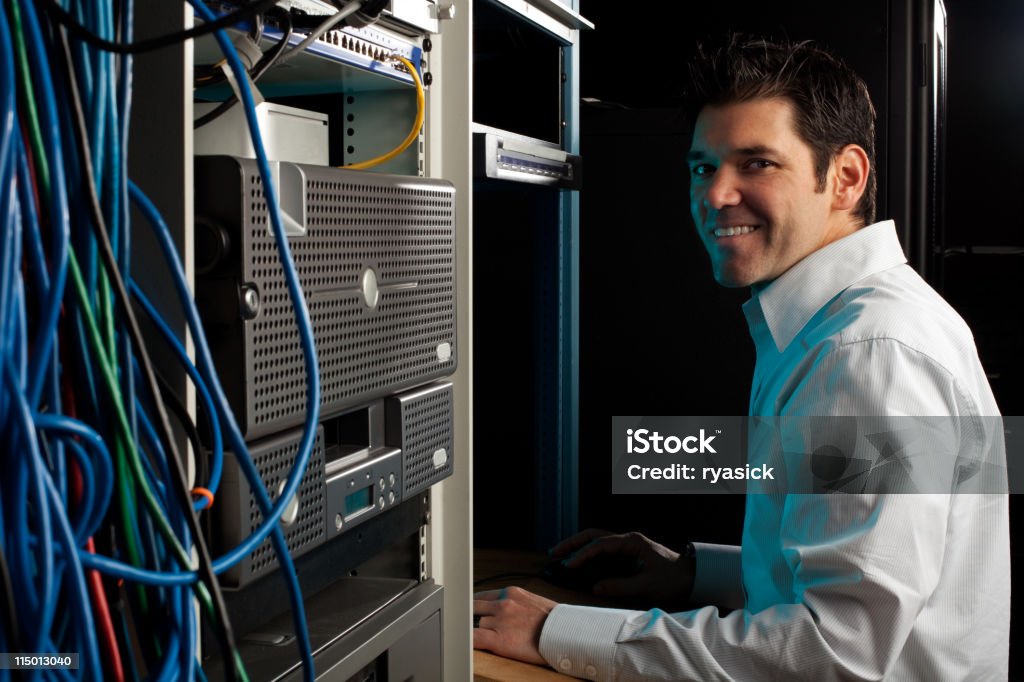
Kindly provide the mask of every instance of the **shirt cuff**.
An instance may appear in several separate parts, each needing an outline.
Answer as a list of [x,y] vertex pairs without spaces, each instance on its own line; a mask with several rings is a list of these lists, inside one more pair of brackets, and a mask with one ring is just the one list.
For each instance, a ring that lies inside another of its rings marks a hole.
[[713,604],[734,609],[743,608],[745,601],[742,582],[741,547],[733,545],[723,545],[694,542],[696,568],[691,597],[692,601],[704,604]]
[[555,670],[564,674],[591,680],[611,680],[617,638],[627,617],[635,612],[616,609],[577,606],[560,604],[549,613],[542,630],[539,646],[540,653]]

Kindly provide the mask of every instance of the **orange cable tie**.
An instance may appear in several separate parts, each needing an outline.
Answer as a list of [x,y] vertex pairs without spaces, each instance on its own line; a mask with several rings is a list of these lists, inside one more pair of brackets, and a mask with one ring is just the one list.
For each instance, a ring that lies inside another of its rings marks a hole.
[[214,502],[214,497],[213,493],[206,488],[202,487],[194,487],[191,492],[194,495],[198,495],[204,497],[207,501],[207,506],[204,508],[208,509],[211,508]]

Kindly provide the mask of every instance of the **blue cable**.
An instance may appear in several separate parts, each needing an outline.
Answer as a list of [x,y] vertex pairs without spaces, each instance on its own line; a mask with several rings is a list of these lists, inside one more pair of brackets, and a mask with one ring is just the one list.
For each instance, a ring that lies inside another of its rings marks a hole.
[[13,44],[5,12],[0,18],[0,71],[0,117],[0,160],[5,160],[11,152],[11,141],[14,137],[16,108],[15,103],[15,80]]
[[[175,628],[170,628],[167,647],[162,653],[163,663],[156,678],[157,682],[168,682],[178,679],[177,673],[180,669],[178,658],[181,647],[180,635]],[[177,592],[179,588],[175,588],[171,599],[172,621],[181,623],[182,614]],[[192,658],[192,652],[189,652],[189,658]]]
[[[1,159],[4,180],[10,183],[3,185],[7,191],[0,190],[0,196],[6,221],[4,233],[0,241],[0,324],[7,325],[18,304],[17,290],[20,284],[20,270],[22,242],[22,227],[18,217],[20,210],[20,203],[18,199],[18,183],[9,181],[17,170],[16,152],[20,149],[17,144],[13,145],[7,144],[7,154]],[[0,353],[6,356],[10,352],[17,350],[13,345],[15,338],[5,333],[0,340]],[[5,412],[2,401],[0,401],[0,411]]]
[[[111,155],[112,172],[111,179],[115,186],[111,194],[116,197],[110,212],[112,217],[116,216],[117,220],[112,223],[119,227],[115,255],[124,281],[130,280],[130,254],[131,250],[130,211],[127,176],[131,101],[131,85],[133,58],[129,53],[120,56],[120,70],[116,72],[114,65],[118,57],[111,55],[110,69],[119,76],[110,89],[114,100],[110,107],[114,130],[110,138],[116,146],[116,154]],[[134,12],[134,0],[122,0],[120,32],[122,40],[131,43],[133,34]],[[130,336],[122,333],[120,341],[120,354],[122,366],[129,366],[132,350]],[[129,400],[126,410],[133,437],[138,441],[138,429],[134,402]],[[124,383],[122,390],[126,396],[135,394],[133,372],[123,372],[122,376]]]
[[[76,621],[79,626],[78,630],[81,634],[80,644],[82,648],[79,664],[88,669],[92,679],[102,679],[99,666],[100,659],[91,608],[81,563],[77,561],[77,554],[73,548],[74,540],[65,515],[55,514],[54,518],[58,521],[59,537],[70,551],[66,552],[70,560],[71,568],[67,573],[74,604],[77,608],[77,616]],[[59,506],[59,500],[55,489],[49,476],[45,476],[45,482],[54,504]]]
[[[239,84],[239,89],[263,182],[263,188],[284,274],[294,309],[307,375],[307,401],[306,420],[295,463],[276,507],[271,504],[263,485],[248,456],[248,451],[218,381],[211,381],[214,392],[229,418],[227,424],[231,443],[256,497],[265,521],[254,534],[259,540],[241,545],[230,554],[233,564],[241,560],[257,547],[268,534],[266,527],[276,528],[287,502],[297,491],[314,444],[320,409],[320,382],[312,326],[281,219],[279,203],[262,140],[247,72],[240,62],[236,50],[224,31],[220,30],[213,32]],[[179,287],[179,294],[195,340],[202,370],[213,378],[215,371],[197,314],[193,317],[194,306],[184,303],[193,299],[185,286],[184,296]],[[189,0],[204,21],[214,21],[216,17],[201,0]],[[132,198],[140,206],[148,204],[154,214],[160,215],[145,195],[132,183]],[[171,252],[177,258],[176,249],[168,251],[159,232],[167,232],[165,225],[157,234],[166,259]],[[179,263],[176,287],[184,286],[185,279]],[[151,218],[151,225],[159,224]]]
[[[311,324],[281,220],[280,209],[260,134],[247,74],[224,31],[216,31],[215,36],[240,86],[240,98],[245,111],[264,186],[264,191],[285,277],[293,304],[308,377],[306,423],[294,465],[276,508],[272,503],[252,462],[218,381],[213,381],[213,389],[226,422],[230,441],[264,518],[264,523],[246,541],[253,541],[253,550],[270,533],[291,600],[294,625],[303,659],[305,678],[311,681],[315,676],[311,646],[305,621],[304,605],[291,557],[278,522],[286,504],[296,492],[300,484],[313,447],[320,406],[320,384]],[[214,380],[213,367],[201,328],[195,319],[190,319],[202,370],[210,372]],[[165,244],[166,226],[156,231],[169,262],[177,262],[173,245]],[[189,0],[205,21],[214,21],[214,16],[201,0]],[[188,317],[197,318],[187,287],[182,303]],[[185,281],[178,262],[176,281],[182,287]],[[253,551],[248,549],[232,558],[237,562]],[[133,200],[139,195],[149,203],[139,191],[133,193]]]
[[[116,71],[117,59],[116,55],[98,50],[108,76],[107,86],[104,92],[106,99],[106,114],[104,118],[110,151],[107,164],[109,168],[103,194],[106,211],[112,234],[117,236],[115,243],[115,260],[119,263],[123,277],[128,278],[126,265],[121,258],[123,250],[119,244],[127,237],[129,223],[121,218],[121,202],[126,198],[122,180],[123,170],[126,164],[122,162],[122,146],[118,90],[119,84]],[[110,6],[104,4],[104,20],[109,35],[114,37],[116,29]]]
[[[269,528],[291,599],[293,617],[307,681],[315,677],[311,646],[305,621],[304,606],[293,563],[278,522],[286,504],[297,491],[313,448],[320,407],[320,387],[316,354],[309,317],[281,220],[280,208],[262,142],[247,74],[225,32],[217,31],[215,36],[237,80],[261,174],[270,215],[289,292],[293,302],[307,373],[307,420],[295,463],[280,498],[278,507],[274,507],[252,462],[218,381],[212,387],[226,416],[229,436],[241,467],[264,517],[264,523],[249,539],[264,533]],[[199,351],[201,368],[212,372],[213,366],[205,341],[200,326],[191,320],[196,347],[205,346]],[[214,16],[201,0],[189,0],[205,21],[214,21]],[[183,296],[187,316],[195,312],[189,296]],[[178,264],[178,284],[185,284]],[[252,551],[247,549],[236,561]]]
[[[86,101],[91,100],[92,110],[88,120],[90,147],[93,154],[93,171],[98,195],[102,197],[104,184],[106,163],[106,109],[107,101],[104,95],[109,87],[107,70],[98,66],[105,61],[105,56],[101,51],[88,49],[94,54],[95,65],[93,69],[89,69],[94,75],[94,80],[88,93],[83,96]],[[105,24],[100,16],[94,31],[101,37],[109,37]],[[101,14],[104,3],[99,2],[94,5]],[[109,228],[109,215],[107,218]]]
[[[27,620],[25,629],[26,634],[31,629],[27,626],[29,622],[34,625],[42,608],[37,590],[33,588],[33,579],[34,571],[30,562],[32,555],[28,552],[8,552],[12,581],[15,585],[15,598],[19,603],[19,613]],[[29,468],[23,457],[13,461],[16,468],[11,477],[14,482],[11,498],[12,512],[10,521],[12,541],[25,541],[33,535],[29,528],[28,511]],[[16,428],[11,428],[10,435],[12,443],[16,435]],[[11,447],[10,452],[20,452],[19,448]],[[16,394],[11,396],[17,402]]]
[[[254,466],[215,371],[203,328],[192,298],[185,281],[184,274],[168,229],[156,208],[134,183],[130,183],[131,198],[148,218],[166,261],[173,273],[172,279],[194,339],[200,370],[209,377],[210,387],[217,399],[218,415],[224,422],[238,462],[261,509],[265,522],[235,549],[213,562],[214,573],[221,573],[249,555],[270,533],[291,600],[293,619],[307,679],[313,676],[312,652],[306,628],[304,606],[292,559],[277,522],[286,502],[290,499],[288,488],[297,471],[299,480],[304,472],[310,452],[301,446],[284,492],[280,495],[278,505],[271,513],[267,511],[271,506],[264,484]],[[319,376],[312,376],[309,384],[319,386]]]
[[197,668],[194,653],[197,647],[198,631],[195,612],[192,607],[192,598],[189,590],[184,588],[177,588],[183,601],[182,610],[185,620],[185,645],[182,650],[184,673],[184,680],[195,680],[195,672]]
[[[21,230],[17,216],[20,207],[16,199],[16,183],[11,183],[2,195],[9,196],[10,201],[5,202],[6,227],[3,234],[0,238],[0,320],[7,321],[11,312],[10,307],[14,302],[12,298],[19,264],[21,260],[20,255]],[[9,339],[5,336],[0,342],[0,351],[6,355]]]
[[[15,400],[13,412],[25,446],[29,454],[28,463],[31,473],[29,480],[28,492],[35,494],[31,500],[32,508],[36,513],[36,524],[40,542],[44,550],[40,556],[35,557],[38,568],[40,587],[38,592],[48,598],[53,592],[53,577],[54,571],[53,556],[44,549],[53,545],[50,506],[47,502],[45,481],[46,475],[34,436],[34,431],[30,413],[19,386],[17,373],[8,359],[4,359],[3,370],[4,380],[8,385]],[[44,636],[49,630],[57,606],[47,600],[38,605],[38,613],[35,614],[41,622],[37,627],[32,651],[43,651],[42,644]],[[32,584],[31,571],[23,576],[28,584]],[[26,525],[26,531],[23,537],[28,538],[31,533]]]
[[[254,494],[259,498],[260,491],[266,497],[265,487],[248,454],[248,449],[237,425],[216,372],[203,327],[187,286],[184,282],[184,274],[168,229],[155,207],[134,183],[130,182],[131,199],[149,219],[158,243],[172,272],[172,280],[195,343],[200,372],[208,378],[208,387],[215,398],[218,416],[224,423],[235,454]],[[288,483],[272,512],[263,514],[265,522],[245,540],[226,554],[214,561],[214,571],[219,574],[244,559],[254,551],[278,525],[278,521],[290,496]],[[288,480],[302,480],[296,474],[301,463],[303,471],[309,455],[300,450]]]
[[[183,644],[181,648],[181,665],[180,670],[184,673],[183,678],[187,680],[194,680],[195,660],[194,652],[196,651],[198,636],[198,627],[191,590],[183,585],[172,589],[172,598],[175,593],[182,602],[177,621],[183,632]],[[191,542],[189,527],[185,514],[189,512],[176,505],[173,510],[172,523],[176,522],[183,546],[190,546]],[[169,564],[173,564],[172,559],[169,555],[166,559]]]
[[46,367],[45,359],[49,356],[56,336],[56,328],[68,270],[68,250],[70,238],[70,220],[60,130],[56,110],[56,98],[45,52],[43,48],[44,40],[33,3],[28,2],[21,5],[24,10],[24,23],[28,33],[26,43],[29,48],[29,58],[35,64],[36,86],[42,94],[40,110],[43,125],[44,137],[49,143],[47,153],[51,177],[51,214],[50,219],[53,232],[51,244],[53,251],[52,266],[55,270],[45,306],[37,324],[35,350],[28,388],[29,405],[34,406],[38,404]]
[[[76,79],[78,80],[83,104],[92,90],[93,76],[95,66],[92,59],[93,55],[87,43],[75,41],[70,45],[78,52],[77,57],[74,61],[76,66]],[[90,24],[94,23],[85,16],[85,11],[92,8],[92,4],[78,3],[73,6],[73,15],[78,23],[87,27],[96,33],[96,28]]]
[[[121,61],[117,89],[120,131],[120,156],[118,165],[120,172],[116,175],[119,185],[121,221],[125,228],[121,246],[121,267],[126,276],[129,272],[130,250],[129,234],[130,210],[127,168],[128,143],[131,105],[131,84],[133,57],[127,53],[120,57]],[[121,15],[122,22],[120,27],[122,39],[127,42],[133,41],[134,5],[133,0],[122,0]]]
[[[130,291],[155,325],[176,356],[195,386],[200,401],[211,425],[212,437],[211,452],[212,462],[209,480],[205,486],[212,494],[216,495],[222,475],[223,465],[223,440],[217,413],[206,383],[176,336],[133,279],[129,283]],[[199,510],[208,507],[208,501],[204,498],[195,502],[195,509]],[[202,453],[196,453],[197,458]]]
[[96,518],[86,525],[82,539],[94,535],[106,513],[113,490],[114,478],[112,459],[104,441],[101,436],[85,423],[65,416],[46,413],[42,414],[37,413],[33,418],[38,429],[49,431],[57,431],[76,436],[96,454],[96,462],[102,464],[94,478],[101,486],[95,495],[96,503]]
[[180,662],[178,659],[180,651],[180,639],[176,630],[172,629],[169,634],[167,649],[163,651],[161,655],[163,662],[160,670],[158,674],[155,678],[157,682],[168,682],[179,679],[177,672],[180,670]]
[[204,672],[201,667],[202,666],[197,665],[195,670],[196,674],[195,679],[197,679],[201,682],[208,682]]
[[[60,413],[61,409],[60,380],[60,367],[58,359],[59,348],[56,340],[49,364],[46,398],[48,407],[56,413]],[[68,498],[67,484],[68,480],[63,440],[58,440],[53,443],[52,464],[52,475],[57,478],[55,484],[62,499],[66,502]]]
[[28,256],[28,270],[33,279],[33,285],[41,291],[48,291],[50,287],[49,273],[46,268],[46,261],[39,229],[39,223],[32,189],[33,185],[29,174],[28,159],[19,136],[15,136],[15,154],[18,160],[17,175],[17,182],[19,193],[19,205],[22,224],[29,227],[24,233],[31,236],[25,249]]
[[[130,183],[132,199],[149,219],[162,251],[172,271],[173,281],[195,341],[201,373],[209,378],[209,384],[220,400],[217,406],[221,408],[218,412],[233,429],[229,429],[229,434],[234,429],[236,442],[241,442],[244,449],[244,440],[241,436],[214,369],[203,329],[189,291],[183,281],[184,275],[177,257],[175,247],[171,241],[166,225],[154,206],[135,184]],[[248,544],[241,545],[233,552],[243,557],[251,553],[266,536],[265,532]],[[279,505],[273,518],[278,519],[283,505]]]
[[[139,402],[139,397],[135,396],[135,401],[138,407],[137,412],[141,432],[154,458],[162,462],[166,462],[166,456],[159,438],[153,426]],[[166,515],[170,506],[165,487],[160,477],[153,471],[152,466],[146,457],[140,456],[139,458],[143,465],[143,468],[149,479],[150,484],[158,495],[158,499],[162,502],[163,511]]]
[[87,404],[82,407],[92,411],[96,418],[96,423],[104,423],[102,418],[104,403],[98,399],[97,384],[97,375],[102,373],[94,368],[87,340],[84,316],[77,303],[72,302],[70,307],[73,312],[72,321],[75,331],[74,337],[77,341],[77,351],[81,360],[81,368],[84,375],[84,391],[88,399]]
[[147,585],[160,586],[168,586],[189,585],[197,581],[197,573],[193,571],[186,572],[169,570],[164,571],[140,568],[112,558],[79,550],[78,554],[81,563],[86,569],[98,571],[105,575]]
[[[49,240],[52,270],[48,272],[33,201],[30,184],[18,182],[20,193],[10,193],[11,202],[21,198],[19,211],[0,211],[12,226],[18,217],[29,218],[25,252],[31,273],[33,261],[40,266],[32,274],[35,286],[33,290],[39,309],[32,317],[35,323],[32,358],[28,358],[28,343],[23,283],[16,267],[6,267],[7,261],[0,261],[0,285],[6,295],[13,288],[13,295],[4,297],[5,308],[0,314],[4,338],[0,345],[7,381],[15,384],[14,390],[0,392],[0,417],[10,392],[14,399],[28,397],[24,407],[29,419],[40,417],[37,428],[45,429],[46,418],[57,415],[32,415],[30,408],[37,406],[45,390],[48,410],[59,406],[59,385],[57,381],[56,322],[66,282],[70,231],[68,198],[64,190],[70,180],[75,188],[86,179],[78,177],[77,164],[69,165],[70,174],[65,176],[62,162],[74,159],[78,151],[75,146],[62,147],[54,94],[35,9],[29,5],[26,9],[27,34],[37,77],[44,81],[40,94],[47,157],[53,170],[53,192],[51,196],[50,221],[55,227],[53,237]],[[198,371],[192,368],[198,391],[204,377],[210,377],[204,403],[210,410],[211,424],[218,435],[221,422],[228,428],[228,438],[240,459],[240,465],[254,491],[265,520],[259,530],[244,543],[220,560],[222,570],[245,558],[270,535],[278,555],[293,603],[296,630],[308,680],[313,675],[312,658],[305,626],[301,596],[291,559],[278,522],[286,502],[294,495],[301,483],[313,444],[319,414],[320,386],[309,318],[281,224],[276,194],[254,122],[254,106],[242,68],[230,45],[226,45],[222,31],[217,36],[237,76],[241,71],[242,95],[264,181],[264,189],[290,293],[295,304],[297,323],[308,375],[307,424],[295,463],[277,506],[272,504],[248,455],[245,444],[215,373],[204,338],[192,305],[190,323],[197,346],[203,345]],[[98,151],[95,160],[98,191],[111,224],[115,250],[124,260],[118,264],[126,280],[129,248],[127,178],[123,170],[130,102],[130,57],[122,58],[120,79],[113,76],[113,58],[104,54],[89,54],[90,59],[82,61],[85,100],[91,104],[92,118],[89,136]],[[52,526],[65,541],[56,543],[42,533],[22,536],[50,549],[47,560],[52,562],[49,581],[52,586],[46,589],[46,571],[31,568],[22,571],[23,578],[39,577],[45,586],[33,595],[42,594],[54,607],[58,592],[53,580],[54,575],[63,576],[69,591],[63,594],[74,602],[77,595],[79,609],[88,609],[81,567],[91,561],[102,563],[106,558],[91,556],[87,559],[74,549],[76,542],[64,502],[67,477],[62,474],[62,458],[60,454],[66,439],[62,437],[50,440],[55,446],[53,454],[55,480],[43,465],[37,447],[32,466],[22,458],[6,464],[24,474],[12,479],[4,472],[4,493],[13,479],[16,489],[25,488],[20,499],[39,498],[41,483],[51,502],[33,502],[43,510],[53,508]],[[195,674],[203,678],[202,668],[195,668],[194,651],[195,629],[190,596],[186,586],[197,578],[193,572],[151,571],[132,568],[134,576],[159,587],[169,587],[172,618],[178,629],[172,631],[172,640],[179,647],[188,680]],[[72,447],[72,454],[82,462],[83,478],[90,476],[103,491],[113,488],[113,466],[108,453],[99,453],[91,445],[85,449],[76,443]],[[10,145],[5,134],[0,155],[0,175],[9,180],[16,174],[29,180],[25,154],[18,137]],[[109,505],[110,495],[98,495],[83,502],[76,525],[79,532],[92,525],[99,511]],[[92,6],[84,23],[98,27],[97,34],[111,34],[112,21],[106,5]],[[96,646],[90,619],[75,620],[75,631],[84,651],[95,652]],[[134,396],[131,361],[125,354],[122,358],[122,382],[126,397]],[[132,4],[129,0],[122,7],[125,22],[122,35],[130,40]],[[91,356],[84,353],[81,360],[94,397]],[[216,457],[210,476],[211,491],[219,484],[221,469]],[[97,656],[91,656],[93,668],[81,670],[80,674],[99,679]],[[27,426],[19,440],[35,446],[34,430]],[[166,458],[154,447],[153,452],[160,465],[166,465]],[[196,0],[197,12],[212,16],[200,1]],[[106,569],[121,570],[119,562],[110,559]],[[75,315],[79,341],[83,338],[80,319]],[[167,512],[173,516],[182,512],[171,504]],[[118,97],[117,104],[110,100],[116,82]],[[5,494],[0,500],[0,504],[11,502],[12,498]],[[126,400],[127,407],[134,411],[135,400]],[[6,30],[5,18],[0,11],[0,22]],[[94,242],[89,238],[86,249],[94,248]],[[74,639],[57,637],[57,643]],[[50,603],[43,605],[42,612],[47,613]],[[10,259],[9,263],[19,263],[22,258]],[[84,471],[92,464],[96,465],[90,473]],[[43,528],[49,529],[52,523],[42,523]],[[186,299],[191,303],[191,295],[186,291]],[[21,517],[22,521],[27,529],[27,518]],[[222,461],[223,437],[221,433],[221,457]],[[21,387],[27,384],[28,390],[23,393]],[[8,532],[0,533],[6,541]],[[23,510],[28,506],[15,504]],[[5,250],[4,258],[12,255]],[[90,408],[96,410],[96,400]],[[172,655],[165,660],[174,661]]]

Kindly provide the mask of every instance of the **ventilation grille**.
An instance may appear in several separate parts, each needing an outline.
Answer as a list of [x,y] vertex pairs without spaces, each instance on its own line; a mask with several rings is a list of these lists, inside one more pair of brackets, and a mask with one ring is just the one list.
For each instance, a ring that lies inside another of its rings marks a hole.
[[[289,240],[314,329],[322,386],[322,414],[328,415],[359,403],[451,374],[455,368],[455,240],[454,189],[441,181],[302,166],[307,178],[307,235]],[[248,401],[248,438],[299,424],[305,411],[306,377],[294,315],[275,242],[268,226],[268,214],[259,175],[239,159],[246,171],[242,280],[255,286],[260,295],[260,314],[246,325],[246,344],[252,351]],[[366,304],[362,289],[363,275],[371,268],[379,286],[379,302],[372,308]],[[451,349],[451,358],[437,349]]]
[[[451,475],[453,470],[453,399],[452,384],[446,383],[436,388],[401,398],[401,418],[403,463],[403,498],[405,499],[426,489],[435,483]],[[440,467],[435,466],[434,453],[442,448],[446,451],[446,462]]]
[[[325,515],[325,466],[322,428],[318,427],[317,435],[307,468],[298,492],[299,506],[298,515],[294,523],[284,528],[286,542],[293,558],[324,542],[326,538]],[[301,435],[301,430],[286,443],[262,451],[256,448],[251,451],[254,464],[261,477],[272,500],[276,502],[280,483],[286,480],[293,465]],[[250,580],[278,567],[278,562],[269,536],[250,556],[248,576]],[[254,496],[250,491],[248,522],[250,531],[262,523],[263,518]]]

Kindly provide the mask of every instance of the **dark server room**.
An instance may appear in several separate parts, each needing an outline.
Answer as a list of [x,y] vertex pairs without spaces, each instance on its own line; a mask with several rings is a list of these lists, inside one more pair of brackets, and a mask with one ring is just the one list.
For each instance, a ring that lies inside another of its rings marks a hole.
[[192,680],[378,682],[617,680],[1024,680],[1021,638],[1024,410],[1024,125],[1024,5],[1013,0],[821,0],[630,3],[572,0],[8,0],[0,15],[0,549],[0,680]]

